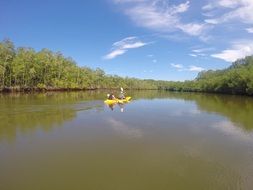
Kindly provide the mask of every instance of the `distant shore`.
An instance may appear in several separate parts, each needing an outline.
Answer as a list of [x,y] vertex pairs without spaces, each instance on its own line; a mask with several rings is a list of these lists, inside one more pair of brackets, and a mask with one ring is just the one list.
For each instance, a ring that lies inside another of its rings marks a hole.
[[[46,88],[32,88],[26,87],[28,88],[11,87],[0,88],[0,93],[9,93],[22,92],[26,93],[33,92],[58,92],[75,91],[92,91],[96,90],[119,91],[119,89],[117,88],[54,88],[50,87]],[[131,89],[125,88],[125,90],[159,90],[157,89]]]
[[[57,92],[65,92],[92,91],[97,91],[102,90],[100,91],[115,92],[120,90],[117,88],[54,88],[50,87],[46,88],[24,88],[6,87],[1,89],[0,90],[0,94],[22,93],[38,93]],[[182,90],[176,89],[131,89],[125,88],[125,90],[129,91],[133,90],[136,91],[147,91],[151,90],[152,91],[163,91],[176,92],[191,93],[210,94],[233,95],[244,96],[253,97],[253,95],[248,94],[244,93],[237,93],[225,92],[205,91],[201,91],[190,89],[192,90],[180,89]]]
[[33,88],[25,87],[27,88],[11,87],[7,87],[0,89],[0,93],[7,93],[24,92],[39,92],[56,91],[77,91],[94,90],[98,90],[96,89],[89,89],[73,88],[50,88],[52,87],[48,88]]

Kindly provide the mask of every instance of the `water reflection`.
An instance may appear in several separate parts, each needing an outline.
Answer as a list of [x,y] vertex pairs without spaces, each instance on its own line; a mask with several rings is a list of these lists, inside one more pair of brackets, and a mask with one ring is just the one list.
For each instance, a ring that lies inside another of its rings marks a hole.
[[120,112],[124,112],[124,111],[126,104],[127,103],[115,103],[113,104],[107,104],[107,105],[112,111],[116,108],[114,107],[119,107],[120,111]]
[[114,131],[120,134],[130,138],[141,138],[143,134],[143,133],[142,129],[138,128],[136,128],[132,127],[121,121],[113,118],[108,118],[107,121],[110,126],[111,126]]
[[36,94],[4,94],[0,95],[0,138],[14,139],[18,133],[25,133],[39,129],[40,130],[47,131],[51,130],[55,127],[62,126],[65,122],[73,120],[76,116],[77,111],[88,110],[96,108],[98,110],[103,108],[101,101],[91,101],[97,99],[99,94],[91,92],[83,93],[54,93]]
[[[106,91],[89,91],[85,92],[65,92],[57,93],[53,92],[37,94],[0,94],[0,139],[4,138],[13,139],[15,138],[18,132],[25,133],[30,131],[39,129],[45,131],[51,130],[55,127],[61,126],[68,121],[75,120],[77,112],[96,109],[98,111],[103,112],[104,105],[103,101],[105,98]],[[128,95],[133,97],[133,101],[131,105],[121,104],[110,105],[109,107],[112,111],[117,108],[121,112],[125,112],[126,107],[138,105],[134,104],[140,100],[154,100],[158,99],[169,100],[179,100],[196,104],[198,108],[177,111],[176,107],[179,105],[175,105],[175,108],[170,114],[175,117],[177,116],[181,119],[190,114],[198,115],[203,112],[225,116],[232,125],[225,125],[228,126],[236,126],[231,128],[241,128],[241,133],[246,133],[253,129],[253,101],[252,97],[221,95],[190,93],[175,93],[163,91],[129,91]],[[162,116],[156,115],[158,124],[163,120]],[[152,118],[155,112],[150,111],[150,117]],[[216,126],[225,126],[224,123]],[[137,109],[143,109],[140,105]],[[170,104],[165,110],[172,106]],[[158,105],[154,105],[153,109]]]
[[248,131],[243,130],[243,128],[241,128],[236,125],[230,121],[228,120],[221,120],[221,121],[214,123],[214,124],[210,126],[220,131],[225,135],[231,137],[237,138],[244,141],[253,142],[253,133]]
[[[253,165],[252,118],[253,100],[248,97],[186,93],[174,93],[162,91],[131,91],[127,93],[134,98],[132,102],[124,105],[115,105],[112,112],[103,101],[107,92],[92,92],[55,93],[23,95],[19,94],[1,95],[0,100],[0,189],[20,189],[33,190],[35,186],[39,189],[53,189],[58,190],[73,189],[139,189],[151,190],[184,189],[252,189]],[[8,138],[16,141],[10,143],[3,141]],[[123,107],[124,113],[119,112]]]
[[202,111],[206,112],[213,113],[227,117],[229,120],[245,130],[251,131],[253,128],[253,97],[239,96],[223,95],[205,94],[183,93],[170,93],[170,97],[172,98],[176,98],[183,99],[187,101],[192,101],[196,102],[197,105],[199,110]]
[[216,94],[194,93],[187,93],[173,92],[159,91],[155,91],[149,90],[151,91],[135,91],[131,92],[131,96],[132,96],[136,99],[171,99],[184,100],[188,102],[195,102],[198,107],[198,112],[205,112],[214,113],[226,117],[238,126],[246,130],[251,131],[253,128],[253,98],[246,96],[240,96],[226,95]]

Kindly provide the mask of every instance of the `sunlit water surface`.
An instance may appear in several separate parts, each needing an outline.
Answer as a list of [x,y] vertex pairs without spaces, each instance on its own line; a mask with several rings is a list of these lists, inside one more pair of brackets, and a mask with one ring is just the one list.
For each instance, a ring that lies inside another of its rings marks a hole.
[[34,94],[27,95],[21,94],[0,95],[0,190],[67,190],[71,189],[104,190],[163,190],[196,189],[225,190],[242,189],[249,190],[253,189],[253,97],[184,93],[177,93],[153,91],[133,91],[128,93],[134,100],[124,106],[115,105],[112,109],[103,103],[104,96],[107,92],[94,92],[77,92]]

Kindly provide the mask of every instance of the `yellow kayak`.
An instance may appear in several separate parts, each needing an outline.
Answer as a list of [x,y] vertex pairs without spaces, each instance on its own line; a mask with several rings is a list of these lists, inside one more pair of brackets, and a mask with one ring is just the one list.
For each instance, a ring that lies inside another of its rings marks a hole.
[[104,103],[109,104],[123,103],[126,103],[130,101],[131,99],[131,97],[127,97],[124,99],[118,99],[110,100],[108,99],[104,101]]

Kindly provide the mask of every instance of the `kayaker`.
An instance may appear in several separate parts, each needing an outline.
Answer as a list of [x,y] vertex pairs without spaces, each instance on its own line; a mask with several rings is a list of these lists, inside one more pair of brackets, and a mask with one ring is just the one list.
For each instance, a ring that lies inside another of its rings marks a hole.
[[122,87],[120,89],[119,99],[125,99],[124,91]]
[[113,93],[109,93],[111,94],[107,94],[107,98],[110,100],[115,100],[116,99]]

